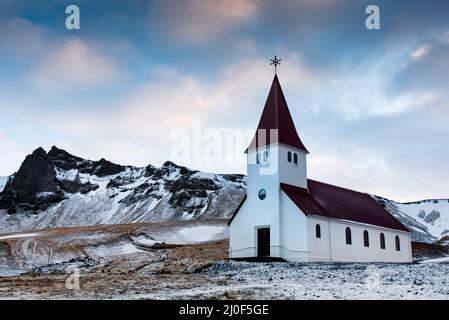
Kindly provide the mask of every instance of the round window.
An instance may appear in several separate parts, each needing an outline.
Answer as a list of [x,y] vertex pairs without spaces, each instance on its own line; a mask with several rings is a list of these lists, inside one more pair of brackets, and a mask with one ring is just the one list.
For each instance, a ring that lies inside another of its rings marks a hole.
[[266,190],[264,189],[262,189],[260,190],[258,195],[260,200],[264,200],[266,198],[267,194]]

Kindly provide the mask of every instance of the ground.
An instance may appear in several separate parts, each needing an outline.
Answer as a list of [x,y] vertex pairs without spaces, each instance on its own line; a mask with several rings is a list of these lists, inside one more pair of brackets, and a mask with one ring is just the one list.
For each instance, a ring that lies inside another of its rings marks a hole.
[[[326,263],[304,264],[281,262],[264,263],[227,261],[228,242],[225,221],[214,220],[206,222],[146,223],[117,226],[105,226],[86,228],[69,228],[46,230],[33,233],[2,236],[0,241],[3,245],[3,255],[0,259],[0,275],[0,298],[40,299],[348,299],[449,299],[449,263],[377,264],[343,263]],[[70,282],[66,285],[73,277],[74,268],[79,268],[79,290]],[[201,236],[196,235],[197,230]]]

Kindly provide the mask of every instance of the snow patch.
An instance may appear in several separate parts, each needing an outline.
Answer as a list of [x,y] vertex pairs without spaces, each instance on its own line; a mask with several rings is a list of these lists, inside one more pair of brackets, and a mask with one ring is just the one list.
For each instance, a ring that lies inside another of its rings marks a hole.
[[201,242],[206,242],[220,239],[224,238],[226,227],[220,226],[197,226],[180,229],[179,233],[188,242],[194,242],[192,243]]
[[23,233],[19,234],[9,235],[4,236],[0,236],[0,240],[4,240],[20,238],[35,237],[41,235],[38,233]]
[[427,260],[421,261],[421,263],[449,263],[449,257],[444,257],[442,258],[431,259]]
[[138,249],[134,244],[130,243],[119,243],[121,244],[113,245],[102,245],[86,250],[91,254],[92,254],[96,256],[103,257],[115,256],[126,255],[141,252],[143,252],[143,250]]

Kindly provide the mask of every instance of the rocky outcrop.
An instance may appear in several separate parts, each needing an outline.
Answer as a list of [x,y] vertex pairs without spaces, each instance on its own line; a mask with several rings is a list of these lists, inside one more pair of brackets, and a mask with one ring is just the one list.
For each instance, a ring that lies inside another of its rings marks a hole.
[[441,216],[440,212],[433,210],[424,218],[425,223],[426,222],[432,224]]
[[27,156],[12,180],[9,180],[2,193],[0,193],[0,209],[8,209],[8,213],[15,213],[19,207],[25,209],[29,209],[33,210],[44,209],[50,205],[58,202],[64,199],[64,195],[59,186],[56,176],[54,163],[50,159],[44,149],[38,148],[32,154]]
[[85,160],[79,157],[74,156],[65,151],[54,146],[53,146],[49,152],[48,153],[48,157],[57,167],[67,171],[73,169],[77,169],[83,166],[86,162]]
[[[17,173],[11,176],[0,195],[0,209],[7,209],[9,214],[15,213],[19,210],[31,211],[35,212],[45,210],[50,206],[60,202],[66,198],[68,194],[75,194],[77,193],[86,194],[97,189],[98,185],[90,183],[89,181],[82,182],[79,176],[80,173],[102,177],[118,174],[126,170],[125,166],[118,165],[104,159],[97,161],[86,160],[82,158],[72,155],[66,151],[53,146],[48,153],[41,147],[37,149],[31,154],[26,157]],[[58,179],[55,169],[66,172],[75,169],[78,173],[74,179]]]
[[127,167],[113,163],[103,158],[97,161],[86,160],[82,158],[74,156],[63,150],[53,146],[49,152],[48,156],[54,163],[57,167],[67,171],[68,170],[76,169],[81,173],[89,174],[98,176],[103,177],[118,174],[126,170]]

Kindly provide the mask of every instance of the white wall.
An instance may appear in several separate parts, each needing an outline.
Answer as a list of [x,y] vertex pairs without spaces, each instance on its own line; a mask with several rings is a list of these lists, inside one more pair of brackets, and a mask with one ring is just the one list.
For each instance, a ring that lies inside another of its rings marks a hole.
[[294,262],[307,262],[309,258],[308,239],[307,218],[298,208],[288,196],[281,190],[281,228],[282,232],[281,236],[282,244],[282,248],[281,252],[284,259]]
[[253,233],[252,235],[251,230],[253,223],[250,215],[248,212],[248,204],[247,199],[240,208],[238,214],[234,218],[229,227],[230,238],[229,249],[229,257],[232,258],[255,257],[257,253],[254,240]]
[[[280,182],[304,188],[307,188],[307,154],[303,151],[298,149],[283,145],[278,145],[278,156],[280,176]],[[296,153],[298,157],[298,164],[294,164],[293,159],[293,155]],[[292,154],[292,162],[288,162],[288,154],[289,150]]]
[[[256,151],[252,150],[248,152],[248,163],[247,192],[248,222],[246,223],[246,232],[251,233],[253,237],[254,246],[257,246],[256,229],[260,227],[270,227],[270,255],[273,257],[280,257],[279,206],[279,194],[280,190],[279,179],[279,172],[277,164],[277,147],[269,147],[269,163],[265,164],[257,164],[255,160],[256,156]],[[268,194],[264,200],[259,199],[259,191],[264,188]],[[262,155],[266,148],[261,148],[257,151]],[[257,250],[254,255],[257,255]]]
[[[330,230],[332,254],[332,261],[347,262],[412,262],[410,237],[408,233],[389,229],[359,224],[347,221],[332,220],[330,224]],[[351,227],[352,243],[351,245],[346,244],[346,238],[345,233],[346,227]],[[364,247],[363,234],[364,230],[367,230],[369,234],[369,247]],[[385,236],[386,249],[380,249],[380,235],[381,231]],[[395,243],[395,238],[396,234],[400,237],[401,250],[396,252]]]
[[[330,219],[321,218],[317,216],[309,216],[307,219],[308,239],[309,261],[315,262],[322,261],[331,261],[330,246]],[[321,238],[316,238],[316,225],[319,224],[321,229]]]

